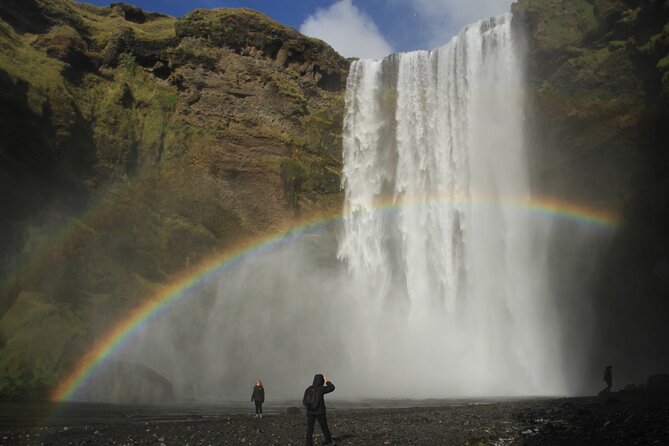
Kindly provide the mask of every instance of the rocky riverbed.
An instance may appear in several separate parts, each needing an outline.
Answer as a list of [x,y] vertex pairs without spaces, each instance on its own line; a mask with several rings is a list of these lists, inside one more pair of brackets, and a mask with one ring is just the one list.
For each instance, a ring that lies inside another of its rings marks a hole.
[[[519,445],[562,445],[593,444],[598,445],[669,444],[669,395],[628,392],[599,397],[482,401],[437,401],[377,402],[368,407],[333,401],[329,410],[329,422],[334,436],[339,445]],[[304,443],[305,416],[289,404],[267,405],[264,419],[253,419],[251,406],[219,406],[137,407],[91,404],[54,405],[34,403],[3,403],[0,407],[0,444],[5,445],[258,445],[298,445]],[[317,427],[318,437],[315,444],[321,444],[323,439]]]

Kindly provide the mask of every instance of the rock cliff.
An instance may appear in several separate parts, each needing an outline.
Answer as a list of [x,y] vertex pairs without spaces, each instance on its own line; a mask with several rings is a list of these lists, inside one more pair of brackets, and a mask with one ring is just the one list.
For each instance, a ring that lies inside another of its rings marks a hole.
[[[557,279],[557,288],[565,291],[561,298],[565,307],[582,305],[580,298],[588,299],[590,316],[565,320],[567,326],[574,326],[567,336],[571,350],[564,353],[569,360],[574,360],[573,350],[592,341],[590,354],[591,374],[598,377],[604,366],[611,363],[625,382],[637,382],[648,374],[669,368],[668,326],[669,306],[669,174],[669,2],[663,1],[608,0],[520,0],[512,7],[516,24],[526,33],[528,49],[528,127],[533,156],[532,163],[535,191],[611,210],[621,215],[618,228],[606,245],[601,247],[597,264],[588,263],[594,252],[575,260],[578,266],[568,270],[570,274]],[[590,274],[594,277],[581,296],[570,292],[569,283]],[[557,241],[578,240],[579,234],[568,230]],[[565,266],[553,265],[556,272]],[[585,376],[573,376],[582,382]]]
[[0,3],[0,192],[0,278],[0,397],[40,397],[51,387],[108,324],[178,272],[255,234],[266,233],[291,224],[299,217],[340,206],[341,124],[348,62],[320,40],[307,38],[259,13],[244,9],[195,10],[180,20],[121,3],[101,8],[66,0],[8,0]]

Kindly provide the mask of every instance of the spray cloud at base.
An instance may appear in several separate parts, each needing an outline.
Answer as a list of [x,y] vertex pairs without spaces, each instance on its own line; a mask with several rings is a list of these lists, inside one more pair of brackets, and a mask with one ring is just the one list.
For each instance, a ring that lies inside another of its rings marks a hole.
[[[338,397],[448,397],[569,393],[570,387],[565,379],[561,324],[548,271],[548,255],[553,229],[550,221],[506,203],[511,200],[526,201],[531,197],[527,150],[523,141],[523,56],[513,37],[510,14],[472,24],[447,45],[432,52],[423,51],[352,63],[348,81],[344,135],[344,171],[345,203],[343,224],[324,232],[303,237],[266,255],[250,258],[174,306],[171,311],[135,333],[132,340],[111,359],[147,367],[165,378],[177,400],[215,400],[246,399],[257,376],[263,380],[270,397],[297,398],[314,373],[325,372],[338,384]],[[417,205],[399,206],[392,212],[378,212],[376,203],[389,198],[397,202],[410,201]],[[83,390],[82,399],[100,399],[94,392]]]

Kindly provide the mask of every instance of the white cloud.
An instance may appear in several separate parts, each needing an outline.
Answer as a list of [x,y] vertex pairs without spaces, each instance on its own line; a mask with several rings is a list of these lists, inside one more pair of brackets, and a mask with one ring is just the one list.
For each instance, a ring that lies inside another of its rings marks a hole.
[[476,21],[501,14],[510,10],[510,6],[513,0],[391,0],[391,3],[402,3],[412,8],[425,24],[424,32],[431,47],[438,47],[448,42],[452,36],[456,34],[467,25]]
[[381,34],[373,20],[353,4],[351,0],[340,0],[325,9],[319,9],[312,15],[308,17],[300,27],[300,32],[306,35],[318,38],[328,43],[337,51],[345,57],[374,58],[381,58],[393,52],[392,47]]

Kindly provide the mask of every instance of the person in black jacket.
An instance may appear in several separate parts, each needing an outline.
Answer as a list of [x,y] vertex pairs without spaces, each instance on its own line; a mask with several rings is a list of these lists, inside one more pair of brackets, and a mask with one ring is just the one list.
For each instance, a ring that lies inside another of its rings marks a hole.
[[328,427],[326,415],[326,408],[323,395],[329,393],[335,390],[334,384],[321,374],[315,374],[312,386],[305,391],[305,398],[303,401],[306,407],[306,392],[309,392],[311,387],[315,388],[318,398],[318,403],[316,408],[311,408],[307,406],[306,415],[307,413],[307,429],[306,446],[313,446],[313,434],[315,422],[317,419],[325,438],[325,446],[333,446],[337,444],[332,439],[332,437]]
[[604,390],[604,392],[608,393],[611,391],[612,385],[612,366],[608,365],[610,366],[606,366],[604,373],[604,380],[607,384],[607,386]]
[[258,378],[252,392],[251,401],[255,402],[255,406],[256,412],[254,418],[262,418],[262,405],[265,399],[265,394],[263,384]]

